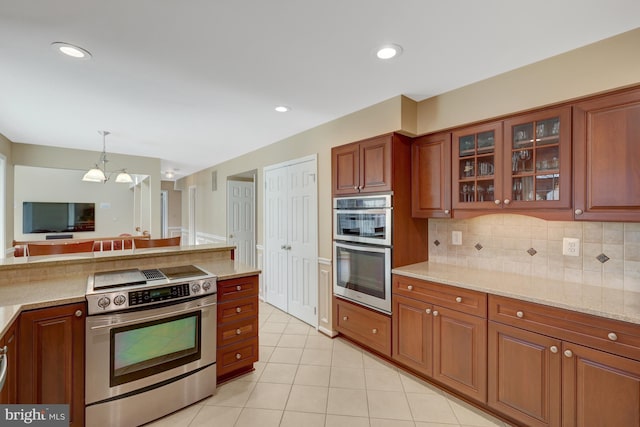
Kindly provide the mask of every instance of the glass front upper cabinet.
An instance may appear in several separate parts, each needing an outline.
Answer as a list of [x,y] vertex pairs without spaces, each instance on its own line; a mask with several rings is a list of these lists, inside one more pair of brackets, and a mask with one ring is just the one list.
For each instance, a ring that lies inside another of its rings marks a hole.
[[500,198],[502,193],[500,188],[501,182],[502,135],[501,122],[467,128],[453,134],[453,174],[454,182],[453,189],[454,193],[452,198],[454,208],[489,208],[493,209],[497,207],[494,201],[496,197]]
[[504,169],[505,180],[503,205],[515,208],[520,207],[533,208],[537,207],[548,208],[570,207],[570,182],[571,178],[570,143],[570,108],[560,108],[530,114],[505,121],[505,158]]

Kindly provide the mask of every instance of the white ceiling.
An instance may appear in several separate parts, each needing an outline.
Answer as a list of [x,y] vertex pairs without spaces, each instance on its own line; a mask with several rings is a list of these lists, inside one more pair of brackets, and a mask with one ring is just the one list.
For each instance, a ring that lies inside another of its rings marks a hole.
[[[55,0],[0,0],[0,132],[15,142],[101,151],[103,141],[96,131],[104,129],[113,133],[107,137],[107,151],[162,158],[162,171],[177,168],[179,178],[400,94],[419,100],[639,27],[640,1],[636,0],[371,0]],[[55,52],[49,45],[58,40],[78,45],[93,53],[90,61],[73,61]],[[403,55],[385,64],[373,56],[377,46],[391,42],[403,46]],[[293,108],[289,113],[276,113],[273,108],[281,103]]]

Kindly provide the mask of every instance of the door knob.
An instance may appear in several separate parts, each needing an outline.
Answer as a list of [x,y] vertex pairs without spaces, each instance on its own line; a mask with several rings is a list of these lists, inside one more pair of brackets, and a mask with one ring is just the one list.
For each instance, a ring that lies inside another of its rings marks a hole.
[[558,350],[557,346],[551,346],[550,349],[551,353],[555,353],[554,354],[558,352]]
[[494,200],[494,202],[496,205],[500,205],[501,203],[502,202],[498,199]]
[[565,349],[564,354],[567,358],[571,358],[573,355],[572,351],[570,350],[566,350]]
[[583,214],[583,210],[581,209],[576,209],[575,211],[575,215],[581,215]]
[[449,209],[445,209],[444,212],[445,214],[449,214],[450,212],[450,210]]
[[509,205],[511,201],[509,200],[511,199],[505,199],[504,202],[505,205]]
[[75,313],[74,313],[76,317],[81,317],[83,315],[83,311],[81,310],[76,310]]

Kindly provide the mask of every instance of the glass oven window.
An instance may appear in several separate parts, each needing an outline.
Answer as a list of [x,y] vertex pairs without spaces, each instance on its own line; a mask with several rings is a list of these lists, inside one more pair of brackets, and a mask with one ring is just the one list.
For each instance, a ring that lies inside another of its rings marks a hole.
[[378,298],[385,299],[385,254],[381,253],[369,252],[338,247],[337,250],[337,277],[338,281],[337,285],[344,288],[354,290]]
[[337,214],[337,234],[340,236],[354,236],[371,238],[384,240],[387,234],[386,225],[386,213],[352,213],[346,212]]
[[201,334],[201,312],[197,311],[163,319],[115,328],[110,331],[111,364],[110,386],[114,386],[149,376],[199,359],[201,354],[200,338]]

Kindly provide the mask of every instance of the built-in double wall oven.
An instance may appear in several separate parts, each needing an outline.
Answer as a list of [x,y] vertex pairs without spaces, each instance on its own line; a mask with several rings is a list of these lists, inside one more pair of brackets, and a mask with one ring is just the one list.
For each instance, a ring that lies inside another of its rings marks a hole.
[[376,195],[334,198],[334,215],[333,219],[334,229],[334,294],[338,296],[386,313],[391,313],[391,274],[392,230],[392,194],[387,194]]

